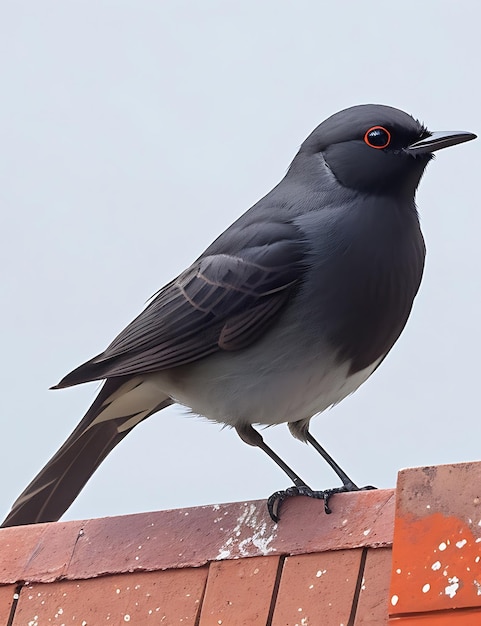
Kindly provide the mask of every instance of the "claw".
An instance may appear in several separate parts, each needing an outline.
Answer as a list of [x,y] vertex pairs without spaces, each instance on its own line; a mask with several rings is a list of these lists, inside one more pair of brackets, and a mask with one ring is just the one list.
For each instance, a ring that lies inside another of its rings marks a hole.
[[324,490],[313,490],[306,485],[298,486],[293,486],[286,489],[274,492],[267,500],[267,509],[272,520],[276,523],[280,520],[279,512],[282,505],[285,500],[291,497],[302,495],[303,496],[324,500],[324,509],[326,514],[331,514],[332,510],[329,506],[329,501],[332,496],[336,494],[354,491],[359,491],[376,489],[376,487],[370,485],[359,488],[353,484],[351,485],[344,485],[335,488]]
[[305,485],[300,486],[293,486],[286,489],[275,492],[267,499],[267,509],[272,520],[276,523],[280,520],[279,511],[282,504],[287,498],[301,495],[317,499],[324,499],[324,491],[316,491]]
[[335,488],[328,489],[324,491],[324,509],[326,514],[330,514],[333,512],[329,506],[329,502],[331,497],[336,494],[348,492],[353,490],[349,489],[348,487],[343,485],[343,486]]

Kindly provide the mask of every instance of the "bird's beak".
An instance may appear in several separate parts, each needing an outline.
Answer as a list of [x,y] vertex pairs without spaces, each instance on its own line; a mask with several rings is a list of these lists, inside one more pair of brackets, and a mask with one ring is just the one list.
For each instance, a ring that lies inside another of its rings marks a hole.
[[478,136],[472,133],[464,131],[441,131],[439,132],[432,132],[429,137],[423,139],[412,144],[407,148],[407,152],[415,155],[428,154],[441,149],[469,141],[474,139]]

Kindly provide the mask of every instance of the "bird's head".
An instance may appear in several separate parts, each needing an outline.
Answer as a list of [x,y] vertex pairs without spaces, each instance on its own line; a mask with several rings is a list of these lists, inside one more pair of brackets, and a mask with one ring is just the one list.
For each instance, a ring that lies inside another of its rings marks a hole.
[[448,132],[431,132],[421,123],[403,111],[385,105],[359,105],[341,111],[328,118],[313,131],[301,146],[300,154],[315,156],[321,154],[326,164],[341,185],[353,189],[370,193],[409,196],[413,196],[426,166],[432,157],[434,151],[476,138],[474,134],[462,131]]

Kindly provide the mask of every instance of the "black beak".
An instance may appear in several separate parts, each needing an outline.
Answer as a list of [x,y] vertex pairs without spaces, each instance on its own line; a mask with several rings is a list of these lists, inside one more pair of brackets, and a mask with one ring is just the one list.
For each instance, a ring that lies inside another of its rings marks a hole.
[[466,142],[478,138],[475,134],[463,131],[443,131],[439,132],[434,132],[430,133],[430,136],[423,139],[412,144],[407,148],[407,152],[414,155],[429,154],[435,151],[451,146]]

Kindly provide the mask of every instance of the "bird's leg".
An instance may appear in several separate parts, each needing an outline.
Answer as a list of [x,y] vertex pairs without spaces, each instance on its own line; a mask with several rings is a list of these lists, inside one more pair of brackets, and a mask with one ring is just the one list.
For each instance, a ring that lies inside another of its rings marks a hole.
[[346,491],[355,491],[360,489],[319,443],[307,429],[305,435],[306,439],[323,458],[333,470],[341,480]]
[[[285,499],[292,496],[303,495],[319,499],[325,499],[325,492],[312,490],[269,446],[265,443],[261,434],[253,428],[249,423],[245,425],[236,427],[236,430],[241,439],[248,444],[259,448],[265,452],[287,475],[295,485],[285,490],[277,491],[268,498],[267,506],[270,517],[275,522],[279,522],[279,511],[281,506]],[[325,501],[326,512],[331,512],[327,510]]]
[[296,487],[307,487],[307,484],[282,460],[264,441],[262,435],[249,424],[240,427],[236,427],[236,431],[242,440],[249,445],[257,447],[264,451],[287,475],[292,481]]
[[329,507],[329,500],[331,496],[337,493],[366,490],[377,489],[373,486],[358,487],[352,480],[319,443],[308,430],[305,433],[306,441],[311,444],[314,448],[323,458],[339,477],[343,483],[342,487],[340,487],[324,490],[324,505],[326,513],[331,513],[331,509]]

